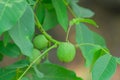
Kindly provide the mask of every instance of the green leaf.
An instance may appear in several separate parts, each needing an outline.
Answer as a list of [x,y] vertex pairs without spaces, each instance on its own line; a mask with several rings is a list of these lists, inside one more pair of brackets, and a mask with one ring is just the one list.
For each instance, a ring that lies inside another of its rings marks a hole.
[[117,63],[120,64],[120,58],[119,57],[115,57]]
[[[56,26],[58,23],[56,16],[56,14],[54,10],[46,10],[45,17],[43,25],[43,27],[45,30],[49,30]],[[52,19],[52,20],[51,21],[51,19]]]
[[29,78],[25,77],[24,77],[20,80],[31,80]]
[[40,23],[43,24],[44,19],[45,15],[45,9],[43,4],[39,3],[36,7],[36,14]]
[[83,18],[79,19],[79,22],[83,22],[88,23],[98,28],[99,27],[94,20],[90,19],[86,19]]
[[91,80],[110,80],[110,79],[115,72],[117,65],[117,64],[115,60],[115,58],[108,54],[107,54],[103,56],[98,59],[95,64],[92,71],[92,77],[93,79]]
[[[39,79],[39,80],[84,80],[76,76],[74,72],[71,71],[64,68],[54,64],[45,63],[41,64],[38,66],[38,70],[44,74],[43,78],[38,78],[38,79],[36,79],[37,80]],[[34,78],[36,78],[35,76]],[[35,80],[35,79],[34,80]]]
[[71,27],[73,24],[85,23],[88,23],[98,28],[99,27],[94,20],[90,19],[80,18],[76,18],[70,21],[70,23]]
[[25,11],[26,9],[27,4],[25,0],[0,0],[0,35],[4,32],[12,28],[17,22],[21,17]]
[[37,77],[39,78],[43,78],[44,76],[44,74],[39,71],[35,65],[34,67],[33,67]]
[[81,24],[76,25],[76,42],[78,43],[83,55],[86,60],[86,66],[90,66],[92,63],[92,59],[93,61],[94,55],[95,53],[90,51],[95,50],[95,52],[97,47],[98,49],[97,50],[101,49],[105,51],[105,53],[107,53],[109,52],[105,50],[106,48],[105,42],[103,38],[99,35],[94,32],[93,32],[87,28],[87,26],[81,23]]
[[88,18],[93,16],[94,14],[90,9],[84,8],[78,5],[76,2],[78,2],[78,0],[74,1],[70,0],[72,1],[69,1],[70,6],[71,6],[73,11],[77,17],[84,18]]
[[50,10],[54,9],[53,5],[52,4],[52,0],[43,0],[41,1],[44,6],[45,9]]
[[93,67],[98,58],[106,54],[103,50],[96,47],[96,48],[91,50],[90,53],[94,53],[94,54],[91,66],[91,71]]
[[18,61],[6,67],[6,69],[14,69],[27,67],[29,64],[30,63],[26,60],[21,60],[19,61]]
[[8,43],[7,46],[4,46],[4,44],[1,40],[0,42],[0,53],[4,55],[5,55],[16,58],[17,57],[20,55],[20,51],[18,47],[14,44],[12,43]]
[[8,32],[6,32],[5,31],[3,40],[4,46],[8,46],[7,45],[11,39],[11,38]]
[[4,56],[0,53],[0,61],[2,61]]
[[35,3],[35,1],[33,0],[27,0],[28,4],[33,6]]
[[52,3],[55,9],[57,16],[58,21],[59,23],[65,31],[67,31],[68,25],[68,16],[66,7],[63,1],[64,0],[52,0]]
[[17,69],[19,68],[15,69],[10,69],[0,68],[0,80],[18,80],[18,77],[23,73],[24,69]]
[[0,68],[0,80],[13,80],[13,79],[16,75],[17,74],[16,69],[10,69],[12,70]]
[[31,8],[29,7],[28,7],[25,12],[23,16],[21,18],[16,25],[17,26],[14,26],[10,31],[9,29],[9,33],[11,37],[16,44],[20,49],[22,53],[23,54],[30,57],[31,55],[31,53],[33,49],[33,45],[31,41],[32,37],[33,37],[34,31],[35,30],[34,27],[35,27],[34,20],[34,14]]

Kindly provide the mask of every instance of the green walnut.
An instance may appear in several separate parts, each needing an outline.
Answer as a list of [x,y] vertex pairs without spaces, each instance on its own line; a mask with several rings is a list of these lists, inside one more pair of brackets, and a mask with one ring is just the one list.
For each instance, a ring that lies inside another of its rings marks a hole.
[[[32,55],[29,59],[29,61],[32,63],[39,55],[40,57],[41,52],[37,49],[33,49],[32,54]],[[40,59],[36,61],[35,64],[39,64],[41,60],[42,59]]]
[[48,42],[49,42],[44,35],[43,36],[42,34],[37,36],[33,39],[33,43],[36,48],[41,50],[47,47],[48,46]]
[[63,42],[65,43],[61,43],[58,48],[57,51],[57,56],[60,61],[65,62],[71,62],[74,58],[76,53],[76,49],[75,49],[74,45],[69,42]]

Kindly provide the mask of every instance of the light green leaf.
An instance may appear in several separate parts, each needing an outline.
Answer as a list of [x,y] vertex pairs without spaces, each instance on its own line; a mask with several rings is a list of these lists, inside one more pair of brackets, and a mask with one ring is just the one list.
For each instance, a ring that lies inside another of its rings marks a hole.
[[94,20],[90,19],[82,18],[76,18],[70,21],[70,23],[71,27],[73,24],[85,23],[88,23],[98,28],[99,27]]
[[25,77],[24,77],[20,80],[31,80],[29,78]]
[[92,80],[110,80],[110,79],[115,72],[117,65],[116,60],[115,62],[115,58],[108,54],[107,54],[103,56],[98,59],[95,64],[92,71]]
[[39,71],[35,65],[33,68],[35,72],[37,77],[39,78],[43,78],[44,76],[44,74]]
[[[56,14],[54,10],[46,10],[45,17],[43,24],[43,28],[46,30],[49,30],[56,26],[58,23],[56,16]],[[52,19],[52,20],[51,21],[51,19]]]
[[19,56],[20,55],[20,51],[18,47],[14,44],[12,43],[8,43],[5,47],[4,44],[1,40],[0,42],[0,53],[4,55],[9,56],[15,58]]
[[52,3],[55,9],[57,16],[58,21],[59,23],[65,31],[67,31],[68,25],[68,16],[66,7],[63,1],[64,0],[52,0]]
[[117,63],[120,64],[120,58],[119,57],[115,57]]
[[79,23],[80,22],[88,23],[98,28],[99,27],[94,20],[90,19],[86,19],[82,18],[83,19],[79,19]]
[[21,18],[16,25],[17,26],[14,26],[10,31],[9,29],[9,33],[11,37],[16,44],[20,49],[22,53],[23,54],[30,57],[31,55],[31,53],[33,49],[33,45],[31,41],[32,37],[33,37],[34,31],[35,30],[34,27],[35,27],[34,20],[34,14],[31,8],[29,7],[28,7],[25,12],[23,16]]
[[96,47],[96,48],[91,50],[90,53],[94,53],[93,59],[92,62],[90,69],[91,67],[91,71],[93,67],[98,58],[106,54],[102,49]]
[[21,17],[25,11],[27,6],[26,0],[0,0],[0,35],[4,32],[12,28],[17,22]]
[[78,43],[83,55],[86,60],[86,66],[90,66],[92,63],[92,61],[94,57],[94,52],[90,52],[93,50],[97,51],[96,50],[97,47],[98,49],[97,50],[101,49],[105,51],[105,53],[107,53],[109,52],[105,50],[106,48],[105,42],[103,38],[99,35],[94,32],[93,32],[87,28],[87,26],[81,23],[81,24],[76,25],[76,42]]
[[[48,63],[42,63],[44,64],[40,64],[38,67],[38,70],[44,74],[45,75],[41,78],[38,78],[38,77],[34,75],[33,78],[35,80],[39,80],[37,79],[42,80],[84,80],[76,76],[74,72],[71,71],[57,65]],[[37,77],[37,78],[36,79],[36,77]]]
[[84,18],[88,18],[93,16],[94,14],[95,13],[90,10],[91,9],[84,8],[80,6],[76,3],[78,1],[70,1],[69,3],[72,8],[72,9],[77,17]]

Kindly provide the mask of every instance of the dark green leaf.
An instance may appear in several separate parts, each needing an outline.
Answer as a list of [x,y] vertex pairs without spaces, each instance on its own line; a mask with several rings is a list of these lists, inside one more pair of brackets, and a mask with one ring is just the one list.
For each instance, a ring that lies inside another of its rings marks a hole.
[[12,43],[8,43],[7,46],[4,46],[4,44],[1,40],[0,43],[0,53],[3,53],[1,54],[6,55],[12,57],[18,57],[20,55],[20,51],[18,47],[14,44]]
[[95,50],[95,52],[97,47],[98,49],[97,50],[101,49],[102,47],[102,50],[106,51],[105,53],[108,53],[106,50],[103,49],[106,48],[105,42],[103,38],[99,35],[93,32],[87,28],[87,26],[81,23],[81,24],[76,25],[76,42],[78,43],[83,55],[86,60],[86,66],[92,65],[91,64],[95,53],[91,52],[91,51]]
[[10,69],[0,68],[0,80],[18,80],[18,77],[23,73],[24,69],[17,69],[19,68],[15,69]]
[[44,19],[45,15],[45,9],[43,5],[44,4],[39,3],[36,8],[36,14],[40,23],[43,24]]
[[69,3],[73,10],[76,16],[81,18],[92,17],[94,14],[90,9],[84,8],[80,6],[76,3],[78,1],[70,1]]
[[34,23],[34,14],[31,8],[29,7],[28,7],[25,12],[21,19],[20,19],[16,25],[16,26],[13,27],[9,32],[10,35],[13,40],[17,45],[20,49],[22,53],[23,54],[27,56],[31,56],[31,53],[33,49],[33,45],[31,41],[32,37],[33,37],[35,24]]
[[64,0],[52,0],[52,3],[55,9],[57,16],[58,21],[61,26],[62,26],[65,31],[67,31],[68,25],[68,16],[66,7],[63,1]]
[[53,4],[52,6],[52,1],[50,0],[45,0],[41,1],[44,6],[45,9],[50,10],[54,9]]
[[33,0],[27,0],[28,4],[33,6],[35,3],[35,1]]
[[[71,71],[64,68],[54,64],[45,63],[41,64],[38,66],[38,70],[44,74],[43,78],[38,78],[39,80],[83,80],[82,79],[77,77],[74,72]],[[36,78],[35,76],[34,78]],[[34,79],[35,80],[35,79]],[[36,79],[37,80],[37,79]]]
[[107,54],[103,56],[98,59],[95,64],[92,71],[92,77],[93,79],[91,80],[110,80],[111,77],[115,72],[117,65],[115,58],[108,54]]
[[13,64],[6,67],[6,69],[14,69],[27,67],[29,64],[30,63],[26,60],[21,60],[17,62],[16,62]]
[[25,10],[27,5],[26,0],[0,0],[0,35],[4,32],[12,28],[17,22],[21,17],[23,14]]
[[[54,10],[47,10],[45,14],[45,19],[44,20],[43,27],[45,30],[49,30],[56,26],[58,23],[56,16],[56,14]],[[51,19],[52,19],[52,20],[51,21]]]
[[4,56],[0,53],[0,61],[2,61]]
[[10,69],[4,69],[0,68],[0,80],[13,80],[14,78],[17,74],[16,69],[15,69],[8,70]]
[[8,46],[7,45],[11,39],[11,38],[8,32],[5,32],[4,35],[4,40],[3,38],[4,46]]

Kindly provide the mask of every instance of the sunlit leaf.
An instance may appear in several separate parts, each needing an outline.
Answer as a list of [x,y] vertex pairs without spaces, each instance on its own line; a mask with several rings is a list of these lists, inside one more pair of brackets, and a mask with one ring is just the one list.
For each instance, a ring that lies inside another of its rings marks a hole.
[[78,0],[73,1],[75,0],[68,0],[68,2],[72,8],[76,16],[81,18],[85,18],[92,17],[94,15],[94,11],[93,13],[90,9],[84,8],[82,7],[77,4]]
[[105,42],[103,38],[99,35],[94,32],[93,32],[87,28],[87,26],[81,23],[81,24],[76,25],[76,42],[78,43],[83,55],[86,60],[86,66],[87,66],[91,65],[94,55],[93,51],[92,53],[91,50],[95,50],[95,52],[97,47],[98,49],[98,50],[102,48],[106,48]]
[[103,56],[98,59],[95,64],[92,71],[92,80],[110,80],[111,76],[115,73],[117,65],[115,58],[108,54],[107,54]]
[[17,22],[21,17],[25,11],[27,6],[27,4],[25,0],[0,0],[0,35],[4,32],[10,29],[14,26],[15,26],[15,25]]
[[31,56],[31,53],[33,49],[33,45],[31,41],[32,37],[33,37],[34,31],[35,30],[34,27],[35,27],[34,20],[34,14],[31,8],[29,7],[28,7],[21,19],[20,19],[16,25],[16,26],[13,27],[9,32],[10,35],[13,40],[17,45],[20,49],[22,53],[23,54],[27,56]]

